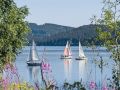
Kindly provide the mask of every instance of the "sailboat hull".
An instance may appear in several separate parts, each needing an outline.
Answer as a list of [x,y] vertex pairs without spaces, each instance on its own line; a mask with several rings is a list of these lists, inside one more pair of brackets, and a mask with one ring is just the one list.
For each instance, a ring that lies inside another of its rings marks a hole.
[[72,56],[66,56],[62,55],[61,58],[62,59],[72,59]]
[[88,58],[84,57],[79,57],[74,59],[78,60],[86,60]]
[[36,62],[32,61],[27,61],[28,66],[40,66],[41,62],[40,64],[40,61],[34,61]]

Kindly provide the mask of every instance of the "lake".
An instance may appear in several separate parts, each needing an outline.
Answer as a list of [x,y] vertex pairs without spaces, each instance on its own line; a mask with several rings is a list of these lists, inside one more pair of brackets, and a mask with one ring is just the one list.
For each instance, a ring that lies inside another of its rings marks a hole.
[[[107,81],[107,79],[112,77],[112,70],[113,64],[114,64],[110,58],[110,53],[105,50],[105,48],[101,47],[97,47],[94,51],[92,48],[88,47],[83,47],[84,52],[87,57],[87,60],[78,61],[74,59],[77,57],[78,57],[78,48],[77,46],[73,46],[71,47],[73,58],[70,60],[66,60],[60,59],[60,57],[63,53],[64,49],[64,46],[37,46],[37,50],[40,58],[42,58],[44,51],[44,47],[45,49],[45,55],[44,55],[47,60],[50,64],[52,69],[51,77],[54,78],[57,83],[58,87],[59,86],[63,85],[64,82],[68,82],[72,83],[75,81],[81,81],[81,79],[83,83],[86,83],[90,81],[96,81],[97,84],[100,85],[101,81],[101,77],[103,81],[102,82]],[[36,80],[41,81],[40,68],[41,67],[28,67],[26,63],[26,62],[29,58],[29,54],[30,48],[29,46],[25,46],[27,47],[23,48],[22,52],[17,56],[15,64],[16,64],[20,77],[22,81],[25,80],[28,82],[32,83]],[[101,56],[104,61],[103,69],[102,73],[103,72],[101,75],[101,69],[98,67],[98,63],[99,65],[101,58],[100,58]],[[97,64],[95,64],[96,62]]]

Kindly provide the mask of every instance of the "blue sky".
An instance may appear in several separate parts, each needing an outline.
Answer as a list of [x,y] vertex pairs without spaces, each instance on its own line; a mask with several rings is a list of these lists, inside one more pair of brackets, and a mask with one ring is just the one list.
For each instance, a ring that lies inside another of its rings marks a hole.
[[102,0],[15,0],[15,1],[19,7],[26,5],[29,9],[30,14],[28,16],[26,19],[27,19],[27,21],[39,24],[50,23],[58,24],[61,25],[77,27],[80,26],[90,24],[90,18],[94,15],[95,15],[99,16],[101,12],[102,4]]

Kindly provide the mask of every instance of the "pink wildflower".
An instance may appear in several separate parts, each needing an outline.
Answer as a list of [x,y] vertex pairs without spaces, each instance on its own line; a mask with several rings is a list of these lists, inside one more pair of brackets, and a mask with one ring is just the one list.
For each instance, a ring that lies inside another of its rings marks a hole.
[[101,89],[103,90],[107,90],[109,89],[105,86]]
[[90,84],[90,88],[93,89],[97,86],[96,85],[94,81],[91,81]]

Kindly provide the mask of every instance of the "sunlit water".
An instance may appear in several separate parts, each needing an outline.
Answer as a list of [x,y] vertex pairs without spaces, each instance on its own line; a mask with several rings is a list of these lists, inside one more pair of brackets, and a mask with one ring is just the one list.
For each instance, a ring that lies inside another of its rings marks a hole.
[[[72,51],[73,58],[70,60],[66,60],[60,59],[61,54],[63,54],[64,47],[62,46],[40,46],[36,48],[38,49],[37,50],[40,58],[42,58],[44,52],[43,52],[45,47],[46,49],[44,57],[48,59],[47,60],[50,64],[52,68],[52,75],[57,83],[57,85],[61,86],[64,82],[67,82],[72,83],[75,81],[81,81],[84,83],[86,83],[92,81],[97,81],[95,82],[99,85],[101,83],[101,79],[102,77],[103,82],[107,80],[107,78],[111,78],[112,76],[112,70],[111,70],[113,66],[113,62],[112,61],[109,57],[110,57],[110,53],[106,52],[105,48],[102,48],[98,47],[95,51],[90,48],[86,47],[83,47],[84,52],[87,57],[87,60],[78,61],[74,59],[77,57],[78,57],[78,47],[71,47]],[[22,53],[21,54],[17,56],[16,61],[16,65],[18,69],[18,70],[21,80],[26,80],[27,82],[34,83],[34,81],[38,80],[40,83],[41,81],[40,67],[28,67],[26,63],[26,62],[29,58],[29,53],[30,47],[25,47],[22,51]],[[98,66],[100,59],[101,61],[100,56],[102,56],[103,61],[104,59],[104,64],[102,73],[101,75],[101,70]],[[96,60],[98,61],[96,65],[95,63],[95,59]]]

